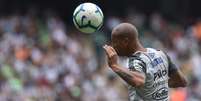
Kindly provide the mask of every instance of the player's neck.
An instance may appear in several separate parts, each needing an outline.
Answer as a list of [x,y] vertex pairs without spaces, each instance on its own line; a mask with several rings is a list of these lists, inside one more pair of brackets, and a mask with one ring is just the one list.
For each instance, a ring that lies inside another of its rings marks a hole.
[[139,42],[137,45],[136,43],[134,50],[133,48],[134,52],[134,53],[138,51],[146,52],[147,50],[147,49],[143,47]]
[[145,48],[140,44],[139,44],[137,49],[139,50],[137,51],[147,52],[147,49]]

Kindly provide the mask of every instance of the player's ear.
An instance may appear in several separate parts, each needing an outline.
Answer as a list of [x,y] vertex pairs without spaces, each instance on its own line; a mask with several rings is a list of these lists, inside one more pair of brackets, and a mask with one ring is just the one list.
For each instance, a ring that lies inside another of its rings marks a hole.
[[129,43],[129,38],[125,37],[127,38],[124,38],[123,42],[124,46],[128,47]]

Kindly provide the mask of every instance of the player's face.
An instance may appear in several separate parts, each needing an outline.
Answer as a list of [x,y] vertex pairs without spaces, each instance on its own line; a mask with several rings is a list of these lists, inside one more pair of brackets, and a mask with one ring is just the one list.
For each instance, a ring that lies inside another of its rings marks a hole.
[[127,56],[127,48],[128,50],[127,46],[127,42],[124,40],[121,39],[123,38],[113,37],[112,37],[112,45],[116,51],[118,55],[123,56]]

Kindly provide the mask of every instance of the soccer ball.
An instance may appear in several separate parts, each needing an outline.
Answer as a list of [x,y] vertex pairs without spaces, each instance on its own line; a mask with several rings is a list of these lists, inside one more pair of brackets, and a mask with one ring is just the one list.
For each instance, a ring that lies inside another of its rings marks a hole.
[[82,3],[84,4],[80,4],[75,10],[73,14],[73,20],[74,24],[78,30],[79,30],[84,33],[92,33],[98,30],[102,26],[103,22],[104,16],[100,8],[96,5],[92,3]]

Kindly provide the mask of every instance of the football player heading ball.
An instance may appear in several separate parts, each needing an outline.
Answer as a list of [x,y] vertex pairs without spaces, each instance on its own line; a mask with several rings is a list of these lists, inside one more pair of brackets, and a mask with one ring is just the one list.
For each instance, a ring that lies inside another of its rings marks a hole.
[[[106,45],[103,46],[106,52],[108,59],[108,63],[109,67],[123,79],[128,85],[129,95],[130,101],[168,101],[169,99],[168,92],[169,94],[169,87],[172,88],[179,87],[183,87],[187,86],[187,82],[183,75],[182,74],[176,67],[172,62],[170,58],[165,52],[151,48],[144,48],[141,44],[138,38],[138,32],[136,28],[132,25],[128,23],[122,23],[115,27],[112,32],[112,46]],[[125,68],[118,64],[118,55],[121,56],[127,56],[129,59],[129,63],[128,68]]]

